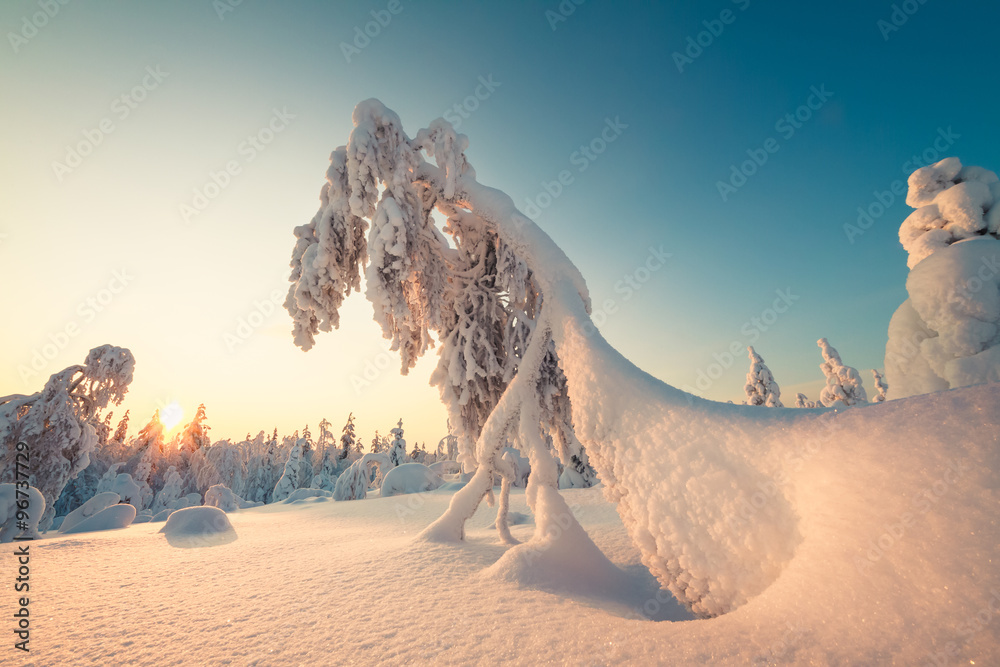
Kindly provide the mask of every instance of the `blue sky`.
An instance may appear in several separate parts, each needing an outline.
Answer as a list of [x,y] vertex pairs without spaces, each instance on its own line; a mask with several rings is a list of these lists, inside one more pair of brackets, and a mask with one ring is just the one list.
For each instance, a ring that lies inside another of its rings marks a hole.
[[[524,208],[543,202],[535,219],[583,270],[596,304],[614,302],[601,332],[631,360],[672,385],[691,386],[716,363],[728,366],[728,348],[753,343],[767,361],[790,403],[796,390],[818,395],[819,336],[828,337],[849,365],[881,369],[889,317],[905,298],[906,261],[896,231],[909,210],[899,196],[852,243],[843,229],[908,173],[911,159],[938,144],[967,163],[1000,169],[995,89],[986,78],[1000,7],[982,2],[897,4],[876,2],[802,3],[751,0],[675,3],[554,2],[268,2],[246,0],[222,13],[213,1],[67,3],[34,34],[23,23],[42,10],[38,3],[16,0],[0,6],[0,82],[7,95],[0,138],[4,192],[0,205],[0,263],[5,281],[31,286],[3,291],[0,308],[14,316],[1,332],[0,394],[37,389],[49,373],[81,360],[89,347],[108,342],[132,348],[139,362],[129,402],[135,422],[166,401],[178,400],[189,413],[203,400],[219,437],[277,427],[284,432],[326,416],[337,426],[353,410],[363,433],[391,428],[400,415],[412,427],[407,439],[435,442],[444,432],[444,414],[426,380],[434,360],[420,364],[411,378],[397,378],[362,295],[354,296],[341,331],[323,336],[308,355],[292,347],[287,316],[264,303],[282,284],[296,226],[312,217],[330,150],[347,141],[354,104],[374,96],[399,113],[410,135],[459,104],[479,181],[505,191]],[[700,391],[709,398],[740,400],[747,363],[743,354]],[[240,170],[187,225],[179,212],[229,161]],[[52,168],[104,120],[114,126],[70,174]],[[123,266],[136,277],[90,320],[78,306],[102,291]],[[32,378],[19,371],[69,323],[80,328]],[[718,186],[749,153],[768,157],[724,202]],[[343,54],[374,13],[390,19],[362,49]],[[277,112],[281,129],[261,151],[244,151],[246,138],[269,125]],[[261,324],[235,347],[225,339],[256,310]],[[650,249],[671,254],[661,270],[643,273]],[[704,44],[679,72],[676,55],[689,47],[688,38]],[[148,83],[124,118],[121,98]],[[563,190],[550,201],[544,195],[565,170]],[[797,111],[806,119],[793,126],[776,122]],[[781,293],[786,313],[767,313]],[[586,145],[603,151],[586,158]]]

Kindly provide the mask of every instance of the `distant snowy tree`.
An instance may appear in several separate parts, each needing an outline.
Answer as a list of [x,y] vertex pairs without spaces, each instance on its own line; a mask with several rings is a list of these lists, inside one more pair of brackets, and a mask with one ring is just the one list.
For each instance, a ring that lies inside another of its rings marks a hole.
[[180,450],[189,456],[198,450],[210,445],[211,441],[208,435],[210,427],[204,424],[207,418],[206,413],[205,406],[202,402],[198,407],[194,417],[183,429],[179,437]]
[[349,458],[353,450],[355,443],[355,431],[353,413],[350,413],[347,422],[343,428],[341,438],[341,451],[337,458],[340,460],[345,460]]
[[388,453],[390,462],[394,467],[402,464],[408,462],[408,455],[406,449],[406,442],[403,438],[402,418],[400,419],[396,428],[391,429],[390,433],[393,437]]
[[872,402],[884,402],[886,399],[888,386],[885,382],[881,373],[876,369],[872,369],[875,389],[877,393]]
[[164,428],[159,416],[158,408],[150,421],[140,431],[133,442],[133,446],[137,453],[138,458],[133,476],[134,481],[139,485],[141,491],[140,504],[135,508],[142,510],[150,507],[153,500],[159,463],[162,463]]
[[994,172],[978,167],[961,165],[957,158],[950,158],[917,170],[910,176],[907,204],[917,209],[900,226],[899,237],[909,256],[906,286],[909,298],[897,309],[890,322],[885,357],[888,397],[893,399],[1000,380],[1000,249],[1000,180]]
[[371,453],[378,453],[382,451],[385,447],[385,439],[381,436],[380,436],[378,431],[376,430],[375,434],[371,442]]
[[305,439],[299,439],[292,448],[285,464],[284,471],[274,488],[271,498],[271,502],[277,502],[283,500],[289,496],[292,492],[298,488],[298,480],[300,467],[302,459],[302,453],[305,443]]
[[170,466],[165,476],[164,486],[156,495],[151,507],[154,514],[172,506],[182,495],[183,487],[183,482],[181,477],[174,466]]
[[377,468],[380,472],[376,477],[382,477],[387,470],[395,467],[391,463],[387,454],[379,452],[372,452],[365,455],[352,463],[350,467],[342,473],[336,482],[334,490],[334,500],[341,501],[362,499],[366,498],[373,474],[373,469]]
[[100,479],[95,490],[95,494],[106,492],[112,490],[119,472],[119,469],[124,465],[123,461],[118,463],[112,464]]
[[796,397],[795,408],[813,408],[817,407],[815,402],[808,399],[805,394],[801,393],[797,393]]
[[458,438],[450,433],[439,441],[436,451],[436,456],[438,461],[447,460],[456,460],[458,455]]
[[14,482],[16,446],[21,441],[28,443],[31,459],[29,483],[43,495],[46,505],[40,524],[42,530],[47,529],[55,515],[56,503],[68,481],[75,477],[90,464],[90,456],[98,442],[98,412],[110,404],[121,404],[132,378],[135,359],[127,349],[104,345],[90,351],[83,365],[71,366],[51,376],[41,391],[35,394],[0,397],[0,451],[3,455],[0,480]]
[[312,439],[311,433],[307,424],[303,429],[301,438],[302,444],[298,478],[296,488],[307,488],[310,486],[313,476],[315,448],[315,444]]
[[825,407],[848,407],[861,403],[867,403],[867,395],[863,387],[860,375],[855,368],[844,365],[836,349],[831,346],[825,337],[816,342],[821,349],[824,360],[820,367],[826,378],[826,385],[821,392],[820,401]]
[[780,389],[771,372],[760,355],[756,352],[752,346],[747,347],[750,363],[750,367],[746,377],[745,391],[746,395],[745,404],[754,406],[783,407],[780,398]]
[[130,410],[126,411],[109,440],[107,448],[108,457],[113,461],[122,461],[127,458],[126,453],[127,447]]

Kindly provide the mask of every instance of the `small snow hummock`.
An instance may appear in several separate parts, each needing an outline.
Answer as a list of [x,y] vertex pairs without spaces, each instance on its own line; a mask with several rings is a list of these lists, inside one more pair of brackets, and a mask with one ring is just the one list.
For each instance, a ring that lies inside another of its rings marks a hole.
[[235,541],[238,537],[225,512],[216,507],[202,506],[181,509],[170,514],[164,526],[159,532],[164,534],[171,546],[190,548],[220,545]]
[[381,496],[385,497],[430,491],[438,488],[445,482],[440,476],[425,465],[418,463],[405,463],[388,471],[385,476],[381,488]]
[[132,524],[136,517],[136,509],[133,505],[120,503],[110,506],[81,521],[69,529],[64,528],[60,531],[64,534],[70,534],[120,529],[125,528]]

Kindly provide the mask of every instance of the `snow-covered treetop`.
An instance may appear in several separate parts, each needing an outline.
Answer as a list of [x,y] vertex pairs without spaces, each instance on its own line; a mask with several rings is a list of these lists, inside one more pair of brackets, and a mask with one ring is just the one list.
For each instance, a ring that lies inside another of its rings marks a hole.
[[909,189],[905,203],[917,210],[905,219],[899,231],[900,242],[909,254],[908,265],[911,269],[936,250],[966,239],[987,235],[1000,237],[1000,206],[994,206],[1000,199],[1000,180],[995,173],[980,167],[970,166],[963,167],[958,158],[951,157],[912,172],[908,180]]
[[815,408],[816,406],[815,402],[809,400],[805,394],[801,393],[797,393],[796,397],[795,406],[797,408]]
[[751,365],[746,377],[745,391],[746,397],[745,404],[749,405],[773,407],[783,407],[780,398],[780,389],[771,372],[760,355],[755,350],[751,345],[747,348]]
[[884,381],[883,376],[876,368],[871,370],[874,380],[874,385],[877,393],[872,402],[883,402],[886,400],[888,387],[887,383]]
[[836,349],[831,346],[825,337],[818,340],[818,345],[821,349],[824,360],[820,367],[826,378],[827,384],[821,392],[820,401],[825,407],[843,407],[867,402],[867,395],[863,387],[860,375],[856,369],[845,365]]

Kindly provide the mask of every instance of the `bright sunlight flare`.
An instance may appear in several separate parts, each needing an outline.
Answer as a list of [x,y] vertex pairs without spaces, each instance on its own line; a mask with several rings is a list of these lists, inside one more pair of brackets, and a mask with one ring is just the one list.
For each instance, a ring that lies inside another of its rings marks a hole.
[[167,430],[173,429],[182,420],[184,413],[182,407],[175,401],[165,406],[160,413],[160,421]]

